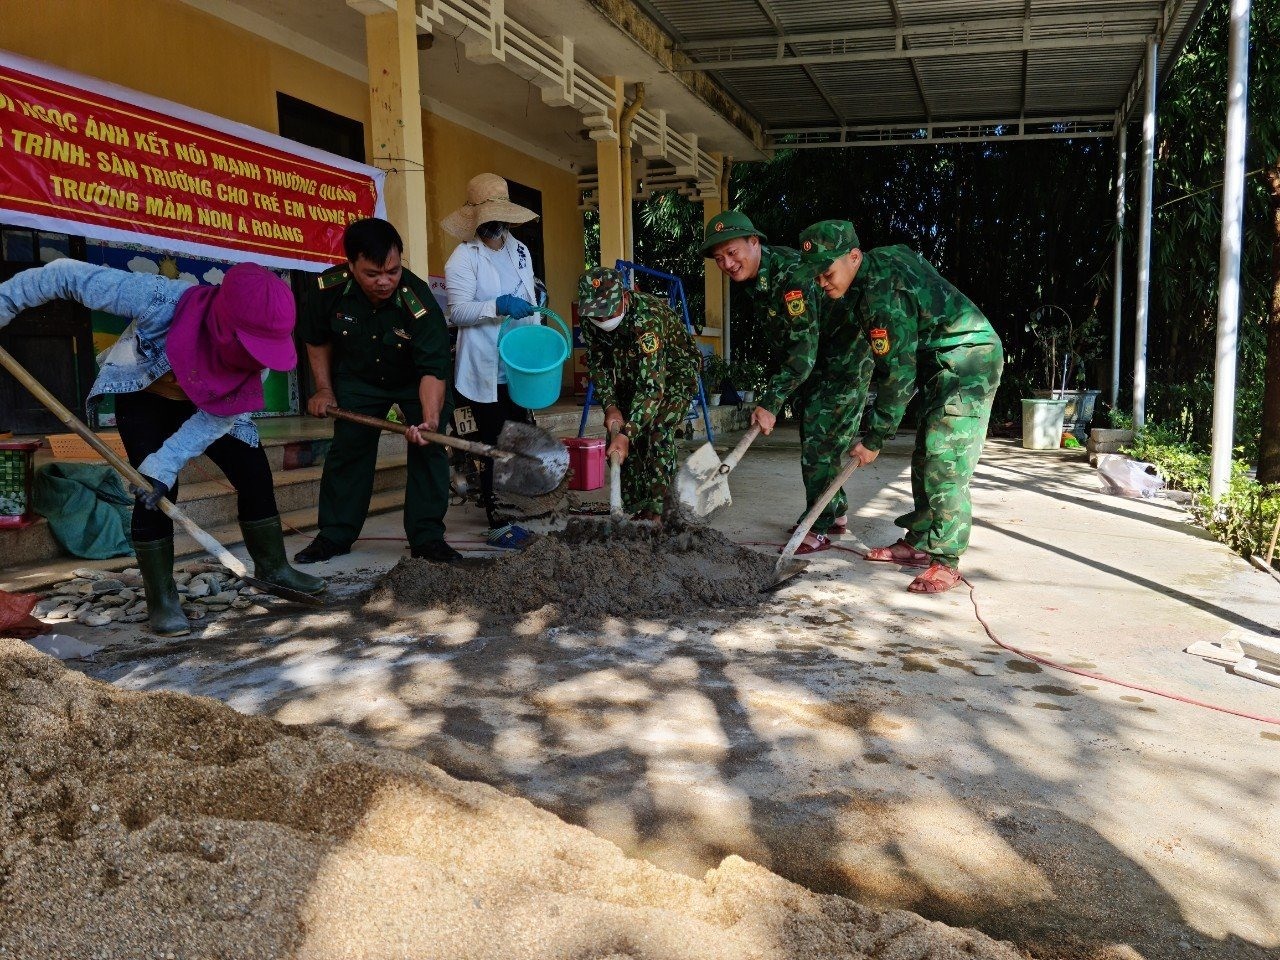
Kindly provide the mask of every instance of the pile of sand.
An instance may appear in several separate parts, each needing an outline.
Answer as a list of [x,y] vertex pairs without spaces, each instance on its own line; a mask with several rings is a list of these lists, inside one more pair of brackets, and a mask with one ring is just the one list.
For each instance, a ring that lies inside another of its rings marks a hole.
[[874,911],[837,897],[815,895],[734,856],[699,881],[626,858],[612,845],[487,786],[461,782],[410,756],[359,747],[330,730],[291,727],[243,716],[213,701],[174,694],[123,692],[69,671],[19,641],[0,639],[0,954],[7,958],[393,958],[775,958],[1018,958],[1016,951],[975,932],[952,929],[903,911]]
[[737,545],[716,531],[698,526],[655,536],[592,536],[584,525],[536,539],[525,551],[490,559],[470,559],[448,567],[410,559],[402,560],[379,582],[367,602],[371,610],[398,615],[434,609],[457,613],[480,613],[492,616],[525,614],[551,604],[562,621],[598,622],[608,615],[666,617],[758,604],[769,597],[759,591],[771,579],[776,558]]

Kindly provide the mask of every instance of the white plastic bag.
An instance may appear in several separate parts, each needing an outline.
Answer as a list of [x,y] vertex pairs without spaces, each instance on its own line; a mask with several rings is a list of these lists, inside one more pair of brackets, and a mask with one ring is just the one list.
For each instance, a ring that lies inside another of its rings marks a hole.
[[1135,498],[1152,498],[1157,496],[1166,484],[1156,473],[1153,464],[1134,460],[1121,454],[1102,453],[1097,455],[1097,467],[1102,491],[1116,495]]

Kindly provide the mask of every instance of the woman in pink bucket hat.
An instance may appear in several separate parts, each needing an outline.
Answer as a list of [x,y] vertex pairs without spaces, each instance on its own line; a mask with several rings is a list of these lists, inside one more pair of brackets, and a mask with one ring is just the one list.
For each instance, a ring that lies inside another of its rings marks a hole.
[[134,273],[62,258],[40,268],[29,269],[0,284],[0,329],[23,310],[62,298],[133,320],[115,344],[99,357],[100,372],[89,395],[90,406],[106,395],[114,395],[117,425],[131,463],[153,483],[153,492],[136,491],[131,536],[144,582],[152,632],[162,636],[179,636],[191,632],[173,577],[173,522],[157,508],[161,496],[177,501],[179,473],[185,464],[203,453],[220,468],[237,491],[240,526],[258,578],[307,593],[321,593],[326,581],[293,569],[287,560],[270,467],[250,415],[264,406],[263,380],[268,370],[286,371],[295,368],[297,358],[292,336],[296,313],[292,291],[281,279],[256,263],[231,266],[219,286],[202,286],[153,274]]

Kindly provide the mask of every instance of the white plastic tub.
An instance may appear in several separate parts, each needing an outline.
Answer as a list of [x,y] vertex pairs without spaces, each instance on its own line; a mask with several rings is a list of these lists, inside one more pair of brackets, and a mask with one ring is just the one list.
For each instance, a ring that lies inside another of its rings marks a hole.
[[1022,399],[1023,448],[1037,450],[1058,449],[1061,445],[1065,413],[1068,401],[1064,399]]

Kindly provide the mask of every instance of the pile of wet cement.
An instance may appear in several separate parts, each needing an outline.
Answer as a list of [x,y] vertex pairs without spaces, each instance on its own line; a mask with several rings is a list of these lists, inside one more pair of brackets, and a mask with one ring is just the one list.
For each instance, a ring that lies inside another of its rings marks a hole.
[[368,600],[370,608],[379,612],[406,614],[431,609],[462,613],[483,612],[489,615],[519,615],[552,605],[564,621],[597,622],[607,616],[669,617],[757,604],[768,597],[759,591],[771,580],[776,558],[734,544],[718,532],[701,526],[650,535],[607,534],[607,528],[579,525],[539,538],[521,552],[490,559],[475,559],[448,566],[405,558],[383,577]]
[[699,880],[624,857],[614,845],[489,786],[459,781],[411,755],[360,747],[335,732],[246,717],[215,701],[178,694],[122,691],[72,672],[20,641],[0,639],[0,952],[7,958],[236,958],[240,960],[365,960],[523,957],[533,960],[800,960],[895,958],[902,960],[1018,960],[1019,953],[974,931],[954,929],[899,910],[873,910],[834,895],[816,895],[734,855]]

